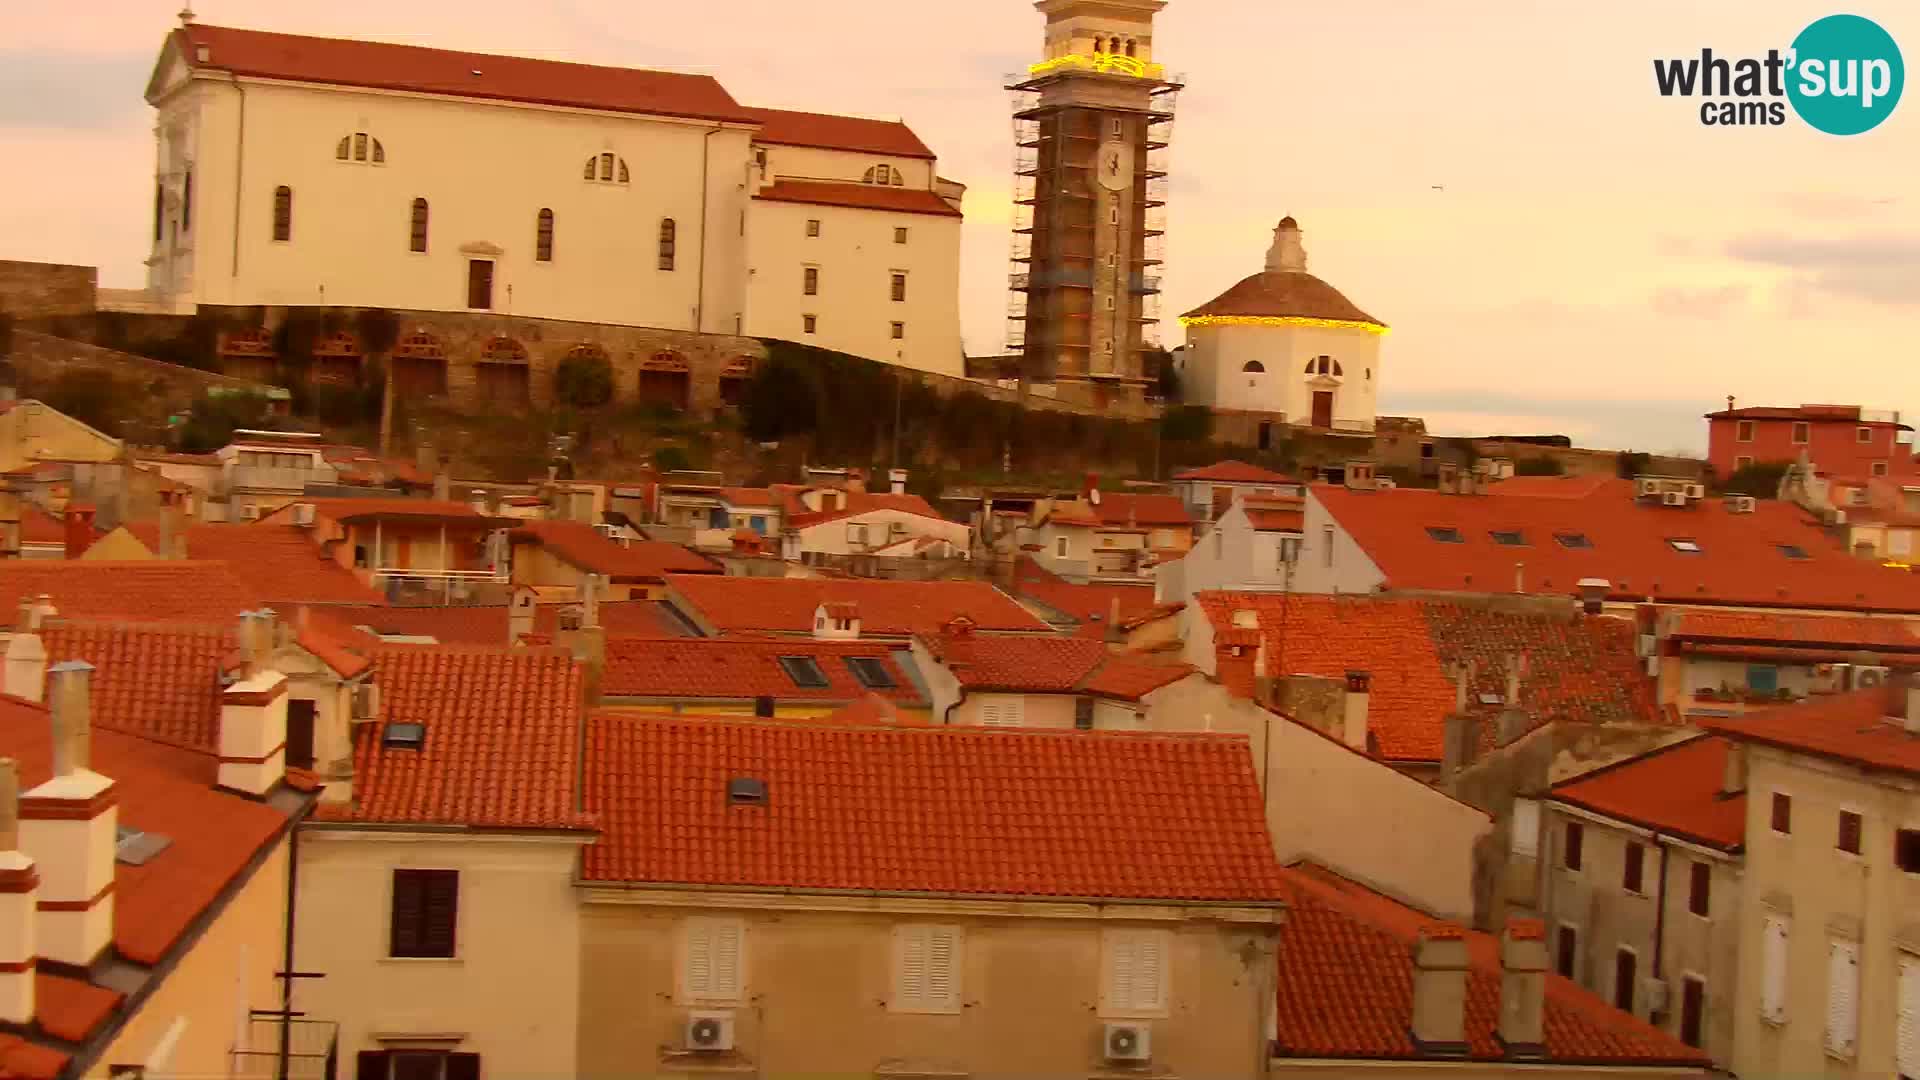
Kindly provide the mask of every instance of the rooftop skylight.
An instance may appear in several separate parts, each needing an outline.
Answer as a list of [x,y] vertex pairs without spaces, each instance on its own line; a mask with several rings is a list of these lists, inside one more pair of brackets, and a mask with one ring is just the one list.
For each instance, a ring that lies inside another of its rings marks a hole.
[[1676,551],[1689,554],[1698,554],[1702,552],[1702,548],[1696,540],[1689,538],[1668,538],[1667,542]]
[[1464,539],[1458,528],[1443,526],[1427,526],[1426,531],[1430,537],[1436,541],[1446,543],[1463,543]]

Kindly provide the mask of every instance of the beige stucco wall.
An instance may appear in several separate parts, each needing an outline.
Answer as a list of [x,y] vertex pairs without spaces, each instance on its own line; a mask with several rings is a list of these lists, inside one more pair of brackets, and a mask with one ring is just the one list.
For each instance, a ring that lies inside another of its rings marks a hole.
[[[733,1010],[739,1056],[761,1075],[871,1076],[883,1062],[903,1060],[955,1069],[975,1077],[1085,1076],[1099,1071],[1101,938],[1103,928],[1161,926],[1171,931],[1166,1017],[1149,1019],[1155,1066],[1189,1078],[1257,1075],[1273,984],[1274,928],[1214,909],[1192,910],[1064,904],[973,903],[875,898],[741,898],[739,908],[724,894],[634,894],[643,904],[588,903],[584,916],[579,1076],[607,1078],[670,1074],[661,1050],[679,1045],[686,1007],[676,1003],[676,954],[682,921],[687,915],[736,914],[745,921],[743,1005]],[[891,1009],[894,927],[927,922],[963,927],[959,1014],[904,1014]]]
[[[752,202],[745,245],[748,276],[745,332],[820,346],[912,368],[955,376],[964,374],[958,309],[961,219],[956,217],[758,200]],[[907,273],[906,300],[891,301],[891,273]],[[804,295],[804,268],[820,268],[818,294]],[[805,334],[802,315],[817,315],[815,334]],[[806,222],[820,220],[820,236],[808,237]],[[891,322],[905,323],[902,339],[891,337]],[[895,243],[895,228],[908,228],[908,243]],[[878,162],[861,154],[855,162]]]
[[[284,916],[290,844],[284,835],[155,991],[127,1021],[87,1075],[104,1078],[112,1065],[151,1063],[151,1075],[206,1077],[230,1075],[233,1051],[248,1009],[280,1009],[280,987],[274,975],[284,964]],[[169,1056],[157,1057],[177,1021],[181,1021]],[[271,1061],[263,1074],[271,1075]]]
[[0,415],[0,470],[11,470],[38,461],[106,462],[119,459],[122,449],[120,440],[112,438],[37,401],[26,401]]
[[768,164],[764,174],[755,169],[755,180],[770,182],[781,179],[860,182],[868,169],[881,164],[888,164],[902,173],[903,187],[927,190],[934,188],[935,162],[926,159],[851,152],[832,149],[755,142],[756,148],[765,148]]
[[[944,540],[964,552],[970,548],[970,528],[963,524],[895,510],[875,510],[797,530],[802,551],[813,551],[834,554],[862,553],[885,544],[916,537],[931,537]],[[856,525],[865,525],[866,545],[854,545],[849,540],[849,528]],[[897,522],[901,531],[891,531]]]
[[[572,1076],[580,968],[579,907],[571,886],[579,844],[570,838],[467,833],[411,833],[315,827],[302,835],[296,962],[300,970],[326,973],[326,978],[303,982],[299,1005],[313,1016],[338,1020],[343,1061],[362,1049],[381,1049],[381,1040],[440,1035],[459,1040],[454,1049],[481,1054],[485,1076]],[[396,868],[456,869],[460,875],[455,959],[394,959],[388,953],[392,872]]]
[[[1190,328],[1185,359],[1183,400],[1213,408],[1282,413],[1290,424],[1310,423],[1312,390],[1334,389],[1333,419],[1337,428],[1372,430],[1380,371],[1381,336],[1357,329],[1231,325]],[[1303,370],[1311,358],[1328,354],[1340,363],[1343,373],[1335,385],[1322,386]],[[1248,373],[1242,370],[1249,361],[1259,361],[1265,372]]]
[[[1740,918],[1743,869],[1739,859],[1680,842],[1656,841],[1643,830],[1547,802],[1542,809],[1544,909],[1551,956],[1560,924],[1572,926],[1579,937],[1574,979],[1609,1003],[1615,1001],[1615,957],[1621,946],[1634,950],[1639,985],[1634,989],[1633,1012],[1678,1038],[1681,1034],[1683,978],[1700,978],[1704,988],[1703,1047],[1723,1067],[1731,1062],[1735,1024],[1734,1007],[1740,964]],[[1709,915],[1704,918],[1689,911],[1691,867],[1699,862],[1710,866]],[[1654,977],[1655,925],[1662,928],[1660,979],[1667,985],[1667,1006],[1656,1016],[1644,982]],[[1643,845],[1643,890],[1636,894],[1624,889],[1625,848],[1630,841]],[[1575,872],[1564,867],[1566,825],[1571,822],[1582,826],[1582,868]],[[1664,905],[1661,898],[1661,858],[1667,859]]]
[[1374,592],[1386,579],[1384,573],[1373,563],[1364,550],[1327,510],[1310,489],[1305,506],[1302,549],[1295,570],[1293,589],[1299,592],[1356,594]]
[[[192,161],[195,183],[193,226],[152,270],[151,285],[181,287],[198,303],[377,306],[421,310],[466,310],[467,245],[495,246],[494,310],[544,318],[733,332],[744,309],[744,262],[738,236],[746,207],[750,128],[728,127],[707,139],[713,125],[698,121],[371,90],[242,80],[244,93],[223,76],[208,75],[163,98],[157,120],[163,164]],[[337,139],[363,130],[382,142],[384,166],[335,161]],[[585,160],[605,150],[625,158],[632,183],[604,184],[582,179]],[[294,190],[291,242],[272,241],[273,191],[281,184]],[[414,254],[407,243],[410,208],[415,196],[430,200],[429,250]],[[536,214],[543,207],[555,212],[555,258],[546,264],[534,261]],[[664,217],[677,221],[677,268],[657,270],[658,227]],[[700,295],[702,233],[708,241],[702,327],[693,322]],[[489,182],[473,183],[476,168]]]
[[[1893,863],[1894,829],[1920,827],[1920,784],[1908,778],[1866,773],[1841,763],[1750,745],[1747,832],[1747,874],[1740,912],[1740,948],[1753,961],[1742,965],[1735,1009],[1734,1071],[1742,1075],[1893,1076],[1900,956],[1920,954],[1920,875],[1902,873]],[[1836,938],[1859,941],[1859,1025],[1853,1059],[1838,1060],[1825,1052],[1829,945]],[[1769,913],[1789,916],[1786,1016],[1779,1026],[1761,1019],[1763,924]],[[1838,813],[1844,808],[1862,816],[1862,855],[1855,856],[1836,849]],[[1792,798],[1792,833],[1783,836],[1771,830],[1771,796],[1777,790]]]

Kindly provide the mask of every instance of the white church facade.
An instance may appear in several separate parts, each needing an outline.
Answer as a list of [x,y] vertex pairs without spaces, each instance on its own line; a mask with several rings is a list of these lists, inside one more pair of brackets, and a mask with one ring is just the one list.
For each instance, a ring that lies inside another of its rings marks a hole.
[[740,104],[712,77],[213,27],[187,19],[166,41],[145,95],[156,110],[157,159],[147,293],[156,307],[180,313],[211,307],[382,307],[401,311],[481,313],[704,333],[785,338],[942,374],[962,373],[958,302],[962,186],[939,178],[936,157],[903,122],[754,109]]
[[1253,427],[1263,450],[1277,427],[1284,425],[1332,433],[1371,434],[1375,425],[1377,392],[1382,376],[1381,340],[1389,328],[1308,270],[1299,224],[1290,216],[1278,223],[1264,271],[1247,277],[1216,298],[1182,316],[1188,344],[1176,354],[1182,399]]

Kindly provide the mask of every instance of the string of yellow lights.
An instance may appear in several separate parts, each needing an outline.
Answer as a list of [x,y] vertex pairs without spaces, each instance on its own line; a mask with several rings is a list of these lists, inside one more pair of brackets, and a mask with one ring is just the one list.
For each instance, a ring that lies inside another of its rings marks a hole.
[[1388,327],[1375,323],[1353,320],[1344,320],[1297,316],[1250,316],[1209,315],[1205,316],[1182,316],[1179,320],[1183,326],[1194,327],[1233,326],[1266,326],[1277,327],[1290,326],[1335,329],[1358,329],[1372,334],[1384,335],[1390,332]]

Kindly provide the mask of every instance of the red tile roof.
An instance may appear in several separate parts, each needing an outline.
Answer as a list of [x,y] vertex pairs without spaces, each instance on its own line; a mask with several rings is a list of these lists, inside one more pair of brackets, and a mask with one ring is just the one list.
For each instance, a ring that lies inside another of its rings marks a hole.
[[[602,713],[592,717],[588,754],[588,805],[604,822],[603,840],[584,851],[586,880],[950,894],[1270,902],[1281,895],[1261,800],[1245,741],[1233,736],[984,730],[635,717]],[[728,805],[728,781],[745,777],[765,783],[766,806]]]
[[1486,494],[1513,497],[1584,499],[1602,494],[1632,497],[1633,482],[1606,474],[1589,474],[1576,476],[1515,476],[1486,485]]
[[[1828,535],[1814,518],[1793,504],[1761,500],[1753,513],[1730,513],[1716,500],[1675,508],[1638,502],[1616,487],[1605,487],[1589,499],[1559,499],[1486,495],[1462,496],[1405,488],[1371,492],[1318,484],[1311,492],[1386,576],[1386,588],[1507,592],[1514,588],[1516,564],[1524,564],[1524,586],[1531,593],[1575,594],[1580,578],[1610,580],[1612,598],[1856,610],[1920,611],[1920,576],[1855,558]],[[1499,544],[1488,535],[1495,530],[1520,530],[1525,546]],[[1584,533],[1592,546],[1571,549],[1555,540],[1558,533]],[[1463,542],[1441,542],[1428,534],[1428,527],[1456,528]],[[1673,548],[1670,538],[1692,539],[1702,550],[1692,554]],[[1780,545],[1797,546],[1808,558],[1789,557]]]
[[1302,532],[1304,526],[1304,499],[1289,497],[1246,497],[1241,500],[1249,525],[1256,531]]
[[[576,775],[582,708],[582,668],[561,650],[402,646],[378,648],[380,720],[355,727],[353,802],[322,805],[315,816],[332,821],[534,829],[574,829],[592,824],[577,809]],[[385,746],[382,732],[395,722],[424,724],[425,742],[419,749]]]
[[1102,492],[1099,503],[1092,507],[1095,515],[1103,524],[1146,527],[1157,526],[1191,527],[1194,520],[1182,501],[1177,496],[1162,494],[1116,492]]
[[1138,655],[1111,653],[1103,642],[1086,638],[1002,636],[970,634],[929,636],[922,639],[931,657],[948,667],[961,687],[972,692],[1070,693],[1078,691],[1124,700],[1136,700],[1193,672],[1189,665],[1164,662]]
[[224,624],[243,611],[259,609],[265,601],[224,562],[196,561],[15,560],[0,560],[0,620],[11,626],[22,598],[49,594],[59,617],[75,619]]
[[699,574],[724,572],[718,564],[680,545],[661,541],[637,540],[624,544],[602,535],[593,525],[581,522],[538,521],[526,523],[512,531],[514,541],[538,544],[559,558],[586,572],[607,575],[612,582],[662,582],[669,573]]
[[979,581],[901,582],[855,579],[842,580],[689,576],[676,575],[668,579],[677,604],[697,622],[704,620],[718,633],[753,631],[811,634],[815,610],[823,601],[856,602],[865,634],[896,637],[935,632],[953,618],[965,615],[981,630],[1045,632],[1049,627],[991,584]]
[[[1430,933],[1446,925],[1316,865],[1304,864],[1283,870],[1291,896],[1279,943],[1278,1054],[1287,1058],[1413,1059],[1421,1056],[1411,1037],[1413,984],[1412,950],[1423,930]],[[1545,976],[1544,1045],[1546,1062],[1630,1065],[1677,1064],[1706,1067],[1707,1055],[1644,1021],[1613,1008],[1565,978],[1550,973]],[[1497,1032],[1502,977],[1496,937],[1482,932],[1458,931],[1467,943],[1470,960],[1464,1020],[1470,1059],[1499,1061],[1506,1056]]]
[[770,488],[721,487],[715,495],[730,506],[743,508],[752,507],[777,508],[783,505],[780,493]]
[[261,519],[262,523],[291,524],[294,505],[309,504],[314,507],[316,516],[338,522],[407,518],[471,523],[476,526],[509,521],[520,525],[518,520],[496,518],[476,510],[468,503],[454,501],[398,497],[334,497],[330,498],[303,498],[290,503]]
[[1175,481],[1209,481],[1222,483],[1265,484],[1298,483],[1293,478],[1250,464],[1235,460],[1226,460],[1203,467],[1174,474]]
[[[12,1033],[0,1033],[0,1076],[10,1080],[54,1080],[61,1075],[70,1060],[68,1053],[53,1048],[35,1045]],[[36,973],[36,982],[54,977]],[[43,999],[45,991],[36,989],[36,996]]]
[[[706,76],[461,52],[376,42],[299,36],[194,24],[175,31],[184,59],[195,68],[231,72],[243,76],[562,106],[614,112],[660,115],[742,123],[756,123],[755,113],[739,105],[715,79]],[[196,59],[197,47],[208,48],[207,60]]]
[[[352,571],[325,555],[303,527],[284,524],[232,524],[194,524],[185,530],[187,556],[192,559],[221,561],[260,597],[273,604],[376,604],[383,601],[380,593],[365,583]],[[141,522],[128,529],[150,549],[158,553],[159,528],[156,522]]]
[[941,521],[948,521],[920,495],[904,494],[847,492],[845,507],[814,512],[806,512],[803,504],[796,509],[789,509],[785,527],[801,529],[879,510],[893,510]]
[[818,205],[826,205],[958,218],[963,214],[930,190],[854,183],[778,180],[774,184],[758,190],[753,196],[756,200]]
[[1722,793],[1730,742],[1704,735],[1590,772],[1552,787],[1550,798],[1685,840],[1730,851],[1743,848],[1746,805],[1745,792],[1729,796]]
[[[1634,626],[1626,620],[1519,614],[1480,605],[1411,599],[1298,594],[1202,592],[1195,599],[1214,629],[1216,647],[1264,645],[1269,669],[1276,677],[1295,674],[1342,679],[1349,670],[1371,673],[1368,728],[1382,758],[1397,761],[1440,761],[1446,716],[1453,711],[1456,691],[1451,672],[1463,661],[1476,665],[1468,696],[1469,711],[1490,720],[1505,704],[1481,705],[1480,694],[1505,695],[1508,657],[1519,656],[1524,667],[1520,697],[1535,726],[1556,720],[1661,724],[1674,722],[1655,703],[1652,684],[1635,653]],[[1254,658],[1251,652],[1237,659],[1219,653],[1217,675],[1235,694],[1253,694]],[[1255,628],[1235,627],[1235,611],[1254,611]]]
[[[497,605],[409,606],[359,606],[315,608],[315,613],[323,613],[336,625],[350,627],[369,626],[377,634],[432,637],[442,645],[508,646],[509,608]],[[599,620],[608,637],[689,637],[694,633],[666,604],[656,601],[634,600],[630,601],[602,601],[598,606]],[[562,604],[540,604],[535,609],[535,633],[550,635],[556,630]]]
[[1213,316],[1298,317],[1385,325],[1356,306],[1330,284],[1305,271],[1266,271],[1248,276],[1212,300],[1184,314],[1182,318]]
[[904,122],[805,112],[750,108],[748,112],[759,118],[763,125],[755,140],[762,143],[859,152],[896,157],[932,160],[936,156]]
[[1901,653],[1920,652],[1920,619],[1809,615],[1757,612],[1688,610],[1675,613],[1668,637],[1690,643],[1708,642],[1775,645],[1791,647],[1830,646],[1866,651],[1881,651]]
[[1699,726],[1728,737],[1844,761],[1868,769],[1920,776],[1920,736],[1907,731],[1901,718],[1907,711],[1906,691],[1890,685],[1838,695],[1814,697],[1799,703],[1748,712],[1733,718],[1697,718]]
[[40,634],[49,664],[81,659],[96,667],[91,679],[91,721],[98,727],[141,736],[165,744],[213,753],[217,750],[223,675],[238,658],[234,634],[218,626],[62,623],[45,626]]
[[1103,640],[1116,603],[1122,621],[1143,614],[1154,607],[1154,589],[1149,585],[1072,584],[1051,573],[1030,557],[1023,557],[1017,562],[1012,588],[1016,596],[1036,602],[1061,615],[1078,621],[1077,636]]
[[[671,642],[629,638],[609,639],[601,690],[608,697],[699,698],[741,700],[765,696],[780,701],[855,701],[872,691],[903,703],[924,703],[920,693],[892,657],[890,649],[883,643],[732,638],[679,640]],[[871,691],[855,677],[847,662],[857,656],[880,662],[895,686]],[[822,687],[799,686],[780,664],[782,657],[811,657],[829,685]]]
[[[64,522],[60,518],[31,503],[20,506],[20,543],[28,545],[56,545],[64,547],[66,540],[66,530]],[[100,531],[96,525],[94,532]]]
[[1777,407],[1755,406],[1721,410],[1704,414],[1706,419],[1771,419],[1803,421],[1821,423],[1841,423],[1891,427],[1903,430],[1913,430],[1910,426],[1887,420],[1861,420],[1861,407],[1855,405],[1803,404],[1797,407]]
[[[113,944],[121,958],[150,968],[161,964],[201,918],[246,871],[258,852],[281,839],[293,819],[286,807],[220,792],[215,786],[217,766],[214,756],[99,728],[92,733],[92,768],[115,781],[121,825],[167,837],[172,844],[142,865],[115,864]],[[48,1034],[77,1042],[94,1035],[119,998],[118,992],[68,977],[43,974],[37,979],[39,1023]],[[0,754],[18,760],[23,792],[51,778],[51,720],[45,706],[10,697],[0,697]],[[292,806],[293,817],[304,811],[304,800]]]

